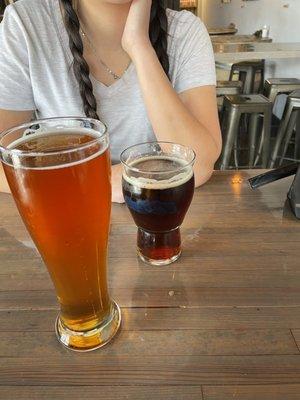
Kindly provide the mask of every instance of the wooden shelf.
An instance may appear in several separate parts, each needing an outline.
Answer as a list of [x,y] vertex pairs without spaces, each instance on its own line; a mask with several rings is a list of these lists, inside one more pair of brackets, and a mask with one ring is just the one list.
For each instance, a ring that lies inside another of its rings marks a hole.
[[197,0],[181,0],[180,3],[181,8],[197,8],[197,2],[198,4]]
[[180,3],[180,7],[181,9],[185,9],[191,11],[196,14],[197,14],[198,5],[198,1],[196,0],[181,0]]

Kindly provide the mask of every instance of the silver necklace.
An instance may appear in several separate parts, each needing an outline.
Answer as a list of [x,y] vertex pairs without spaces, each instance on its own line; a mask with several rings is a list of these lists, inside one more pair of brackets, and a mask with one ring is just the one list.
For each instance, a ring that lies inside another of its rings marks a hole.
[[[80,28],[80,33],[86,40],[89,46],[97,59],[108,73],[116,80],[122,79],[121,78],[121,76],[120,76],[110,69],[105,63],[99,56],[97,51],[91,42],[89,38],[82,28]],[[125,70],[124,73],[128,70],[130,63],[129,64]]]

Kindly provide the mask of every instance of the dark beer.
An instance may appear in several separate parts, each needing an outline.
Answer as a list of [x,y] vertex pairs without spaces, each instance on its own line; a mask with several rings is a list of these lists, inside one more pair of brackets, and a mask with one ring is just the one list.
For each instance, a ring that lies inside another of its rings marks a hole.
[[175,157],[163,156],[150,156],[135,161],[129,166],[133,169],[128,173],[123,173],[123,192],[125,201],[131,213],[136,224],[139,228],[138,235],[138,251],[143,258],[151,260],[170,260],[180,254],[181,241],[179,227],[182,223],[192,200],[194,191],[194,176],[192,166],[187,164],[186,162]]

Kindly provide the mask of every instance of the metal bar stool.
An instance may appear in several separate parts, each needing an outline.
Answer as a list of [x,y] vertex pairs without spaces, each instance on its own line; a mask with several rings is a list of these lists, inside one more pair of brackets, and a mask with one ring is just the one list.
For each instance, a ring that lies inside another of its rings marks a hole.
[[[300,89],[300,80],[295,78],[273,78],[265,81],[264,89],[263,93],[272,103],[274,107],[274,104],[277,96],[281,94],[289,94],[298,89]],[[261,149],[262,145],[260,142],[259,149]]]
[[287,159],[291,161],[297,161],[300,157],[299,153],[300,151],[300,132],[299,128],[296,132],[294,159],[288,158],[285,157],[288,149],[289,144],[291,140],[300,112],[300,90],[296,90],[291,94],[288,97],[284,112],[279,128],[274,148],[272,152],[271,157],[269,164],[269,168],[274,168],[276,162],[279,157],[279,166],[282,165],[283,160]]
[[224,100],[224,96],[227,95],[231,95],[240,94],[241,92],[242,86],[242,82],[240,81],[218,81],[217,84],[216,91],[217,95],[218,111],[221,112],[223,107]]
[[276,99],[277,95],[282,94],[289,94],[296,90],[300,89],[300,79],[292,78],[273,78],[271,79],[267,79],[265,82],[263,94],[274,104]]
[[[235,73],[239,73],[239,81],[243,81],[242,92],[244,94],[252,94],[256,92],[260,93],[263,89],[264,82],[265,66],[265,60],[254,60],[252,61],[246,61],[237,63],[232,65],[229,80],[232,81]],[[260,76],[260,85],[258,91],[255,91],[255,79],[258,73]]]
[[270,143],[271,120],[272,110],[272,103],[262,95],[255,94],[257,95],[237,95],[225,96],[224,103],[224,117],[222,129],[224,137],[224,144],[222,154],[220,160],[220,169],[224,170],[228,168],[232,153],[233,148],[234,150],[236,168],[238,167],[237,156],[237,141],[239,133],[239,127],[242,114],[250,114],[249,133],[249,166],[252,167],[255,165],[255,160],[260,159],[260,153],[258,153],[255,159],[258,121],[261,115],[263,115],[263,128],[261,133],[263,146],[261,150],[262,154],[262,167],[266,167],[268,162]]

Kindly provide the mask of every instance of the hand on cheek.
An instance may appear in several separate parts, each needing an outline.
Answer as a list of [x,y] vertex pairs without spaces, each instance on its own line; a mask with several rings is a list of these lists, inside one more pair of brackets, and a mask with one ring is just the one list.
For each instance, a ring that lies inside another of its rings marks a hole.
[[130,8],[122,39],[122,45],[124,49],[129,55],[132,59],[134,55],[134,52],[138,50],[141,46],[152,46],[149,37],[149,29],[152,0],[133,0]]

